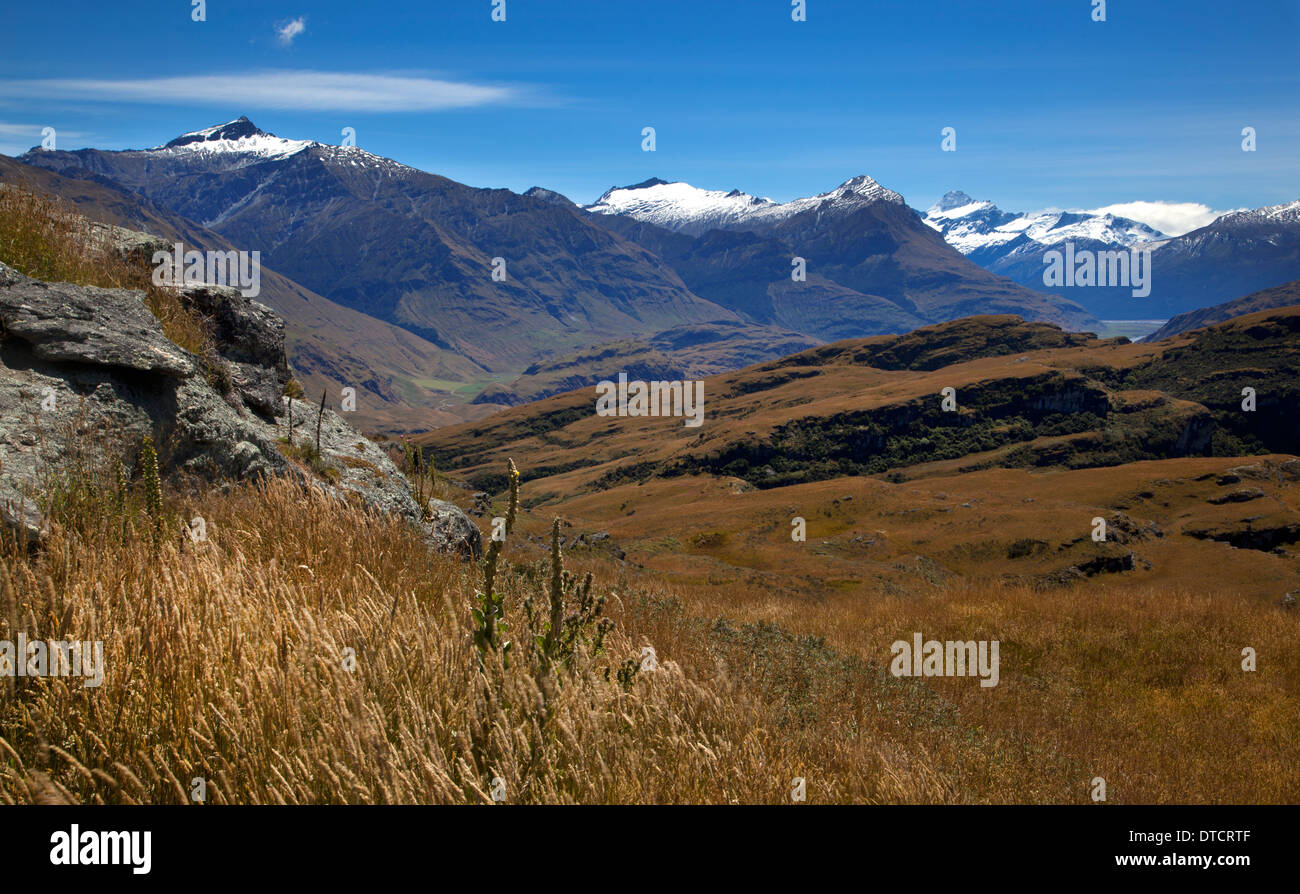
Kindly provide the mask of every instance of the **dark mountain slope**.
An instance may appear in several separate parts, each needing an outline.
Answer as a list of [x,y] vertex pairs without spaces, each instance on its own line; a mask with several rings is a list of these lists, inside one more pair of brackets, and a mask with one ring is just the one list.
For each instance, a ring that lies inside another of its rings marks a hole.
[[[240,245],[261,250],[267,265],[344,305],[395,324],[493,370],[519,369],[549,354],[619,337],[647,335],[685,323],[738,319],[734,314],[691,293],[672,270],[649,252],[594,224],[575,208],[502,190],[477,189],[348,147],[278,139],[245,123],[231,122],[154,150],[111,152],[96,150],[28,153],[22,160],[77,178],[101,177],[151,200],[156,205],[200,223]],[[505,281],[492,280],[494,257],[505,259]]]
[[1148,340],[1162,339],[1188,331],[1223,322],[1236,317],[1261,311],[1300,304],[1300,279],[1273,288],[1262,290],[1222,304],[1180,314],[1150,336]]
[[1222,303],[1225,299],[1283,285],[1300,277],[1300,200],[1286,204],[1225,215],[1209,225],[1172,240],[1153,252],[1153,294],[1139,304],[1151,318],[1161,318]]
[[[337,395],[340,386],[358,387],[358,418],[363,426],[424,428],[466,417],[428,408],[448,399],[414,383],[416,379],[435,378],[468,382],[484,372],[462,356],[440,348],[414,334],[330,301],[270,268],[263,267],[259,300],[271,307],[286,320],[289,359],[312,394],[327,386]],[[100,180],[73,179],[0,156],[0,181],[59,196],[90,219],[148,233],[203,251],[246,248],[145,199]]]

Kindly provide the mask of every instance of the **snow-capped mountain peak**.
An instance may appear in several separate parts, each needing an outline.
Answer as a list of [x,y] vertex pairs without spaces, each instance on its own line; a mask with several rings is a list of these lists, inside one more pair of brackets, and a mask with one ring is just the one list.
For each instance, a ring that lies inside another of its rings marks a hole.
[[954,190],[947,193],[925,213],[926,222],[936,229],[940,228],[933,222],[937,220],[966,218],[991,212],[998,215],[1002,214],[993,202],[986,200],[976,200],[962,191]]
[[802,198],[760,209],[753,216],[757,222],[770,222],[785,219],[812,209],[825,210],[852,210],[858,207],[880,202],[905,206],[904,198],[898,193],[886,188],[867,175],[858,175],[846,181],[831,191],[807,198]]
[[1270,218],[1276,220],[1300,221],[1300,199],[1292,202],[1282,204],[1264,209]]
[[413,170],[398,162],[369,152],[355,145],[338,145],[311,140],[295,140],[281,138],[259,128],[244,115],[232,121],[184,134],[159,147],[145,150],[130,150],[135,154],[150,158],[161,170],[192,172],[200,170],[234,170],[267,161],[288,159],[310,150],[311,155],[337,168],[376,173],[383,176],[396,176]]
[[184,134],[170,141],[161,148],[169,148],[201,142],[232,141],[253,137],[270,135],[256,127],[245,115],[235,120],[196,131]]
[[1291,223],[1300,222],[1300,199],[1292,202],[1271,206],[1267,206],[1251,210],[1247,209],[1225,215],[1220,219],[1226,223],[1233,223],[1239,221],[1267,221],[1285,223]]
[[960,190],[951,190],[943,196],[931,207],[930,211],[935,213],[946,212],[976,203],[972,197]]
[[668,182],[655,177],[633,186],[611,188],[586,210],[594,213],[623,215],[671,229],[695,234],[737,222],[757,207],[774,204],[770,199],[755,197],[734,189],[729,192],[703,189],[684,182]]
[[260,129],[244,115],[235,120],[200,130],[184,134],[151,151],[166,152],[237,153],[268,158],[288,156],[318,143],[311,141],[282,139]]
[[981,263],[996,270],[996,256],[1006,253],[1034,252],[1069,241],[1099,243],[1125,248],[1149,243],[1153,246],[1168,238],[1157,229],[1138,221],[1105,212],[1051,209],[1032,213],[1004,212],[990,201],[976,201],[962,191],[950,191],[925,213],[925,222],[942,234],[947,242],[965,255],[977,255]]
[[903,203],[902,195],[884,187],[872,178],[864,174],[851,178],[826,196],[839,199],[851,197],[873,201],[885,201],[893,203]]
[[859,175],[822,194],[781,203],[734,189],[729,192],[703,189],[681,181],[671,182],[653,178],[632,186],[612,188],[585,210],[593,213],[622,215],[693,235],[699,235],[710,229],[743,229],[771,224],[813,208],[844,208],[881,201],[903,205],[903,196],[882,186],[870,176]]

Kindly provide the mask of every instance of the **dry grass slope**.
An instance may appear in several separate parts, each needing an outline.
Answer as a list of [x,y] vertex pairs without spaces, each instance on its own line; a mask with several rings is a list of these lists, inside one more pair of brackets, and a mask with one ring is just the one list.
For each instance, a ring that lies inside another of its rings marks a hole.
[[[789,798],[791,778],[808,775],[810,801],[939,801],[957,798],[953,782],[932,771],[924,758],[862,733],[864,706],[844,702],[831,686],[799,708],[770,692],[770,668],[759,662],[721,676],[708,639],[671,611],[652,610],[649,595],[611,594],[611,614],[618,623],[600,655],[579,654],[566,666],[543,670],[520,654],[506,666],[491,652],[482,663],[469,634],[478,570],[428,553],[410,528],[281,480],[190,500],[169,493],[164,539],[157,548],[138,495],[119,500],[108,480],[81,489],[106,498],[77,500],[38,557],[5,544],[0,575],[0,638],[103,640],[107,678],[98,689],[69,678],[7,678],[0,713],[0,802],[178,803],[187,801],[192,779],[205,778],[210,803],[488,803],[494,779],[503,779],[508,802],[778,802]],[[498,581],[512,630],[526,629],[521,607],[531,584],[518,568]],[[643,636],[657,644],[660,669],[637,673],[625,687],[608,671],[638,651]],[[209,540],[194,544],[180,535],[180,517],[204,516]]]
[[[102,688],[69,678],[6,678],[0,706],[0,802],[185,803],[193,778],[207,780],[209,803],[490,803],[495,779],[503,781],[507,803],[789,803],[791,779],[806,777],[810,802],[1086,802],[1090,778],[1106,777],[1112,802],[1293,802],[1300,799],[1299,668],[1291,656],[1297,618],[1237,592],[1085,585],[1050,592],[982,580],[883,588],[870,598],[829,588],[818,599],[761,589],[734,577],[620,570],[591,550],[567,557],[577,576],[591,570],[616,625],[596,655],[580,647],[568,664],[540,662],[528,650],[526,601],[537,599],[548,570],[524,537],[512,537],[496,585],[515,647],[507,664],[472,642],[481,571],[428,552],[411,528],[282,480],[199,496],[168,490],[163,511],[150,510],[142,483],[120,491],[101,473],[82,470],[59,479],[59,523],[39,556],[5,543],[0,558],[0,638],[103,640],[107,673]],[[914,629],[936,638],[1001,638],[1002,683],[989,691],[970,679],[899,680],[886,673],[887,642]],[[618,669],[652,645],[660,666],[620,683]],[[204,516],[209,539],[195,544],[181,534],[184,518]],[[1242,642],[1258,649],[1261,671],[1244,675],[1236,657]],[[166,533],[155,546],[155,513]]]

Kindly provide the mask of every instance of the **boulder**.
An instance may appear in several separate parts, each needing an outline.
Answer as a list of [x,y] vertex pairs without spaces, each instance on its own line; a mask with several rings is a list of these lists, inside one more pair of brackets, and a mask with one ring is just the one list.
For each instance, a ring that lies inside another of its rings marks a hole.
[[476,558],[482,554],[482,539],[480,530],[460,508],[450,502],[434,499],[430,499],[429,504],[431,515],[430,524],[434,545],[441,550],[455,552],[467,558]]
[[189,476],[213,483],[285,474],[339,496],[354,495],[373,508],[421,526],[430,545],[472,557],[481,551],[480,531],[454,504],[439,502],[428,519],[410,494],[409,485],[385,452],[351,427],[338,413],[303,401],[292,401],[293,442],[314,445],[319,421],[320,458],[313,472],[281,451],[291,426],[289,400],[281,395],[290,373],[284,352],[283,322],[268,309],[228,288],[189,287],[181,298],[211,319],[218,352],[230,363],[238,401],[229,401],[206,381],[200,360],[167,339],[140,292],[36,281],[0,264],[0,521],[13,532],[37,541],[45,526],[36,501],[45,476],[72,451],[99,451],[105,455],[129,456],[148,434],[154,438],[164,476]]
[[173,243],[165,238],[101,222],[89,222],[89,234],[91,242],[95,248],[121,255],[125,258],[152,266],[152,259],[157,251],[172,253]]
[[117,368],[178,378],[190,377],[197,369],[191,355],[166,338],[152,313],[145,306],[142,293],[128,290],[45,283],[22,276],[0,263],[0,316],[6,334],[28,343],[36,359],[64,364]]

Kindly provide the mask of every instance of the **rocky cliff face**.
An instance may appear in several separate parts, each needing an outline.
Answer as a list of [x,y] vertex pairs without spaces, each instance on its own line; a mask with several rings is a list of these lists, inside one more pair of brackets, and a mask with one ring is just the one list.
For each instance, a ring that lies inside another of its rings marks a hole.
[[[283,322],[273,311],[229,288],[194,284],[181,290],[182,302],[208,318],[222,369],[214,378],[206,362],[168,340],[140,292],[37,281],[0,264],[0,523],[38,542],[45,527],[38,498],[45,480],[73,451],[128,456],[150,435],[156,443],[164,476],[217,483],[284,474],[343,497],[357,497],[372,507],[422,526],[431,545],[471,556],[481,551],[480,532],[456,506],[439,502],[431,507],[431,522],[412,497],[407,483],[385,452],[354,430],[340,414],[303,400],[290,402],[282,395],[291,375],[285,352]],[[286,455],[291,411],[295,444],[314,443],[319,421],[320,457],[312,470]],[[113,228],[104,235],[119,251],[150,251],[148,237]]]

